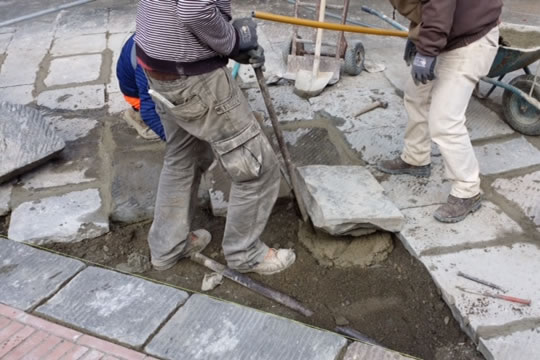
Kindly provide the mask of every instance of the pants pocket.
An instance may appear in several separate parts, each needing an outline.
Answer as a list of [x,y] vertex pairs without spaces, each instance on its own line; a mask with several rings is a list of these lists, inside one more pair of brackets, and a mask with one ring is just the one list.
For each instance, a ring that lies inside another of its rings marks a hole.
[[240,133],[228,139],[213,143],[213,147],[219,158],[222,166],[231,178],[233,182],[247,182],[258,178],[262,172],[263,168],[263,142],[261,131],[258,124],[252,124]]

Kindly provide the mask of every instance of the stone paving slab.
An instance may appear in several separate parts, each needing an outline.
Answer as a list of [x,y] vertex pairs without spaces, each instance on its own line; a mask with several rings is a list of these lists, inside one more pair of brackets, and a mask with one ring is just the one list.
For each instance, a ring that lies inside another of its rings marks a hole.
[[12,185],[8,183],[4,183],[6,184],[0,184],[0,216],[5,216],[10,210],[10,202],[12,190]]
[[323,230],[333,235],[345,235],[358,229],[373,228],[394,232],[400,231],[404,223],[404,217],[392,202],[383,194],[384,190],[367,169],[359,166],[331,166],[312,165],[297,168],[300,192],[315,227]]
[[540,171],[510,179],[497,179],[492,185],[495,191],[514,203],[538,226],[540,226]]
[[108,214],[103,210],[103,203],[98,189],[89,189],[81,191],[75,191],[63,195],[49,197],[34,201],[24,202],[13,210],[8,233],[10,238],[17,241],[41,244],[56,242],[75,242],[100,236],[108,232],[109,228]]
[[505,236],[514,236],[522,233],[521,227],[494,204],[488,201],[484,201],[480,210],[468,216],[466,220],[453,224],[447,224],[441,223],[434,219],[433,214],[439,205],[407,209],[402,211],[406,219],[406,223],[403,229],[399,234],[400,239],[412,254],[417,257],[421,256],[423,252],[432,249],[462,247],[495,240]]
[[397,352],[392,351],[379,346],[357,342],[354,342],[348,347],[343,360],[401,360],[414,359],[411,357],[405,356]]
[[[310,120],[314,118],[314,113],[310,104],[307,100],[301,98],[293,93],[294,87],[292,86],[270,86],[269,91],[271,96],[278,116],[279,121],[285,122],[299,120]],[[261,94],[258,88],[246,90],[246,95],[252,110],[255,111],[264,113],[266,119],[267,115],[266,108]]]
[[[111,64],[111,68],[109,84],[107,84],[107,90],[110,95],[108,99],[111,99],[111,93],[116,92],[120,92],[118,81],[116,75],[116,69],[118,60],[121,53],[121,50],[124,44],[133,33],[125,33],[129,30],[127,28],[121,33],[117,33],[109,35],[107,42],[107,46],[112,52],[113,56],[113,60]],[[121,93],[120,96],[123,101],[123,96]]]
[[44,106],[53,109],[78,110],[83,110],[98,109],[105,106],[105,87],[102,85],[88,85],[78,87],[44,91],[39,94],[37,100],[38,105]]
[[[387,177],[381,182],[386,194],[395,204],[398,208],[404,209],[445,203],[451,188],[451,182],[446,179],[444,165],[441,157],[432,157],[432,163],[431,176],[428,178],[420,178],[412,176],[402,175],[391,175]],[[377,173],[381,174],[377,169]]]
[[158,333],[146,347],[146,352],[155,356],[170,359],[247,359],[268,360],[280,359],[333,360],[337,358],[341,350],[347,343],[346,339],[336,334],[314,329],[286,319],[230,303],[221,302],[205,296],[195,294],[185,304]]
[[12,39],[13,35],[12,33],[0,33],[0,54],[5,53]]
[[102,33],[106,31],[108,24],[108,9],[83,7],[76,7],[71,9],[63,10],[59,13],[57,24],[56,37],[71,37],[75,35],[80,35]]
[[52,162],[37,169],[23,176],[19,183],[26,189],[32,190],[35,189],[41,189],[71,185],[76,185],[94,181],[96,180],[96,178],[87,176],[86,174],[94,159],[85,158],[87,159],[81,159],[75,163],[71,161],[66,163],[60,162]]
[[507,135],[514,133],[513,129],[504,122],[498,114],[481,103],[477,99],[472,98],[467,109],[466,115],[467,119],[466,125],[468,129],[472,141]]
[[[102,56],[101,54],[95,54],[93,55],[78,55],[53,59],[50,64],[49,73],[44,82],[46,86],[65,85],[75,83],[82,83],[94,81],[98,79],[100,75]],[[65,70],[69,68],[69,72]]]
[[21,86],[16,86],[0,88],[0,102],[9,102],[15,104],[20,104],[25,105],[30,103],[35,100],[32,94],[34,87],[33,85],[19,85]]
[[129,31],[134,32],[135,30],[136,6],[129,7],[124,5],[119,9],[111,9],[109,16],[109,20],[108,29],[109,33],[113,34],[118,33],[124,33]]
[[141,347],[158,328],[189,296],[186,292],[160,285],[138,278],[94,267],[89,267],[81,272],[53,297],[44,304],[36,309],[37,313],[92,333],[118,342],[136,347]]
[[[108,91],[108,114],[113,115],[122,116],[122,112],[128,109],[128,103],[124,100],[123,95],[120,91]],[[107,85],[108,89],[112,83]],[[116,81],[112,80],[116,85]]]
[[69,279],[85,267],[84,263],[65,257],[38,250],[26,245],[13,241],[0,238],[0,289],[0,302],[24,310],[29,310],[53,294]]
[[87,137],[90,133],[100,125],[98,120],[87,118],[67,118],[60,116],[46,116],[47,120],[56,131],[59,136],[64,139],[65,142],[72,142],[77,140],[83,138]]
[[483,175],[489,175],[501,173],[530,166],[540,164],[540,151],[533,146],[523,137],[498,143],[493,143],[475,147],[476,154],[480,167],[480,173]]
[[39,165],[60,153],[65,147],[64,141],[59,137],[55,133],[42,116],[40,112],[32,108],[26,106],[7,103],[0,103],[0,139],[4,139],[0,144],[0,153],[2,153],[2,160],[0,163],[0,183],[6,181]]
[[[0,73],[0,83],[3,87],[35,84],[37,71],[43,58],[47,53],[47,49],[33,48],[12,49],[10,47],[7,58],[5,60],[2,65]],[[15,38],[12,43],[16,41]]]
[[486,339],[480,339],[478,350],[484,355],[487,360],[502,359],[500,360],[511,359],[536,359],[540,353],[540,326],[532,329],[521,331],[516,331],[510,335]]
[[[521,243],[507,246],[501,246],[467,250],[443,255],[423,256],[421,260],[429,270],[437,285],[441,289],[443,297],[450,306],[463,328],[472,337],[487,335],[497,331],[510,331],[520,324],[540,318],[540,293],[538,289],[540,285],[540,278],[538,274],[540,270],[540,250],[536,245]],[[532,306],[524,306],[511,302],[465,293],[457,289],[456,286],[483,291],[488,291],[486,287],[457,276],[458,271],[492,282],[508,290],[509,295],[532,300]]]
[[107,41],[105,33],[101,34],[80,35],[71,37],[59,38],[55,39],[51,51],[51,56],[61,56],[78,54],[99,53],[106,49],[106,43]]

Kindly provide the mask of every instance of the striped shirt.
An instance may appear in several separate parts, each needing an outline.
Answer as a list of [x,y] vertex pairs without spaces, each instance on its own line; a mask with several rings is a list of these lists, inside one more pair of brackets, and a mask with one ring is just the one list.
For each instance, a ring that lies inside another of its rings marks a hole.
[[229,22],[231,18],[231,4],[229,0],[140,0],[138,5],[136,23],[136,32],[137,56],[142,66],[151,70],[166,72],[176,72],[190,75],[194,72],[199,72],[210,67],[211,71],[227,62],[227,57],[237,51],[237,37],[235,29]]

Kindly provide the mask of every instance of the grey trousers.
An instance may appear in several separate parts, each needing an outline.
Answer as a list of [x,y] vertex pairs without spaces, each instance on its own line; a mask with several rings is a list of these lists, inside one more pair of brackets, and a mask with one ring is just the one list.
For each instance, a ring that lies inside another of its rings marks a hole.
[[259,238],[265,227],[278,194],[280,175],[278,161],[269,142],[262,132],[243,94],[227,68],[221,68],[210,73],[182,78],[172,81],[159,81],[148,76],[149,87],[161,95],[153,97],[167,137],[166,151],[158,188],[154,219],[148,237],[153,265],[166,265],[176,262],[182,255],[190,229],[201,174],[209,167],[215,157],[232,180],[227,216],[222,245],[228,266],[234,269],[249,269],[261,261],[269,249]]

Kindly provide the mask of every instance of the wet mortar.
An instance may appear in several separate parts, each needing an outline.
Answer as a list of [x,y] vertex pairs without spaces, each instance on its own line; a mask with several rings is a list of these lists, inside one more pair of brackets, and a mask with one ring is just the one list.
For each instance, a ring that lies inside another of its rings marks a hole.
[[509,44],[509,46],[513,48],[526,49],[531,49],[540,48],[540,32],[536,31],[519,31],[514,29],[508,28],[501,28],[500,31],[505,43]]
[[[354,267],[343,269],[321,266],[298,241],[298,218],[289,200],[280,200],[275,208],[262,238],[268,245],[282,247],[294,247],[298,257],[293,267],[283,273],[268,277],[251,276],[269,286],[292,296],[314,311],[315,315],[311,318],[306,318],[280,305],[258,295],[228,280],[208,294],[210,295],[329,330],[334,330],[337,320],[340,324],[345,323],[391,349],[422,358],[439,360],[454,359],[482,359],[474,345],[460,328],[442,299],[426,269],[406,251],[399,241],[394,240],[395,248],[386,261],[367,268]],[[98,238],[73,244],[51,244],[48,248],[95,263],[113,268],[128,261],[128,257],[138,254],[148,258],[149,254],[146,237],[151,222],[147,221],[136,224],[127,225],[113,224],[110,233]],[[150,270],[140,274],[145,277],[193,291],[199,292],[203,275],[211,271],[184,259],[172,269],[162,272]],[[215,238],[203,253],[224,264],[220,244],[224,226],[224,218],[213,217],[205,209],[197,211],[193,228],[203,227],[209,230]],[[7,235],[7,217],[0,218],[0,234]]]

